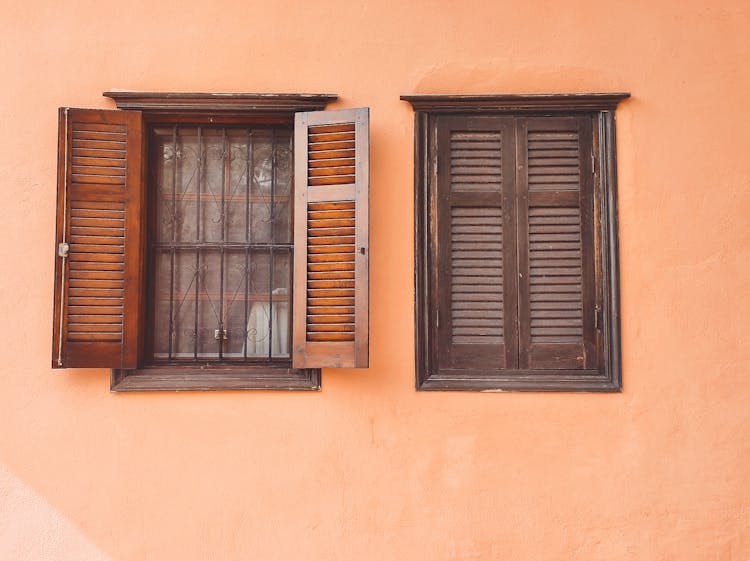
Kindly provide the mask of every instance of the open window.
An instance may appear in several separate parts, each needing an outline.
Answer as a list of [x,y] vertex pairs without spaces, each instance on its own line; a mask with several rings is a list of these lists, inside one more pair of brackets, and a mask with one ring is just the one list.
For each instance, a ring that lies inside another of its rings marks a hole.
[[120,110],[60,109],[60,123],[53,366],[112,368],[114,390],[181,389],[317,389],[322,367],[366,367],[368,363],[368,110],[321,111],[336,96],[307,94],[175,94],[108,92]]

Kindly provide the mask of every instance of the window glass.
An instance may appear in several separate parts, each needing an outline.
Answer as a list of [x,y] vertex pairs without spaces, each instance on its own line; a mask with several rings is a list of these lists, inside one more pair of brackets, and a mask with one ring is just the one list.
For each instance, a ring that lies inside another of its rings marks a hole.
[[153,126],[150,138],[150,168],[153,203],[151,234],[149,240],[152,268],[151,328],[152,359],[158,363],[201,362],[212,361],[247,362],[288,360],[290,335],[291,240],[292,236],[290,214],[292,166],[291,131],[285,128],[181,126]]

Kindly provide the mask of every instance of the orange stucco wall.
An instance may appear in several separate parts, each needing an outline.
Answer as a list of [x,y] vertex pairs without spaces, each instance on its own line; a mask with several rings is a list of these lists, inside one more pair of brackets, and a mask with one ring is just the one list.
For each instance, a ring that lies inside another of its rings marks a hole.
[[[0,318],[0,560],[155,561],[222,560],[576,560],[750,560],[750,145],[747,139],[750,91],[750,4],[744,0],[596,2],[592,0],[511,2],[271,1],[55,2],[1,2],[0,45],[2,132],[0,136]],[[107,371],[50,371],[57,106],[113,107],[100,93],[109,88],[204,91],[333,92],[342,96],[333,107],[372,107],[371,368],[324,372],[321,393],[260,392],[111,394]],[[620,91],[634,93],[618,112],[618,137],[624,392],[620,394],[415,393],[413,333],[413,116],[401,93],[502,93]]]

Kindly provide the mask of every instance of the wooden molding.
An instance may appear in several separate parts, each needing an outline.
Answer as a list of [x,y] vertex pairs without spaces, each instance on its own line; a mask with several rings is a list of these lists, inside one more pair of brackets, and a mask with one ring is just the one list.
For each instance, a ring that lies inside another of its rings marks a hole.
[[187,92],[147,92],[116,90],[103,92],[103,95],[114,100],[118,109],[160,113],[165,112],[260,113],[294,113],[300,111],[313,111],[325,109],[326,105],[339,97],[335,94],[266,93],[209,93]]
[[409,94],[400,96],[401,100],[409,102],[415,111],[422,111],[434,114],[441,113],[520,113],[529,111],[539,114],[547,112],[562,112],[614,110],[619,102],[630,97],[630,93],[624,92],[611,93],[538,94],[455,95],[451,94]]
[[283,367],[242,365],[242,367],[223,367],[219,366],[207,367],[166,366],[162,367],[155,366],[132,370],[112,369],[109,389],[114,392],[147,391],[265,390],[282,390],[286,391],[299,390],[321,390],[321,369],[306,369],[302,370]]
[[482,376],[454,377],[437,374],[429,375],[422,384],[416,388],[420,391],[475,391],[491,393],[516,392],[558,392],[575,393],[579,392],[596,393],[620,393],[622,389],[619,380],[613,380],[610,376],[552,375],[543,372],[519,371],[514,375],[512,371],[501,376]]

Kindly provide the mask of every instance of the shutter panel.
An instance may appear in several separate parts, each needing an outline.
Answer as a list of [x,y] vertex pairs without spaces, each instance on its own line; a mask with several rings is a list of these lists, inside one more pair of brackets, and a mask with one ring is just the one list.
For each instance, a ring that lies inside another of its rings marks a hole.
[[368,367],[369,325],[368,315],[369,191],[369,108],[348,110],[297,113],[295,119],[295,255],[293,307],[293,367],[298,368],[343,367]]
[[518,120],[519,248],[520,284],[519,288],[520,368],[541,369],[578,369],[595,368],[595,304],[593,222],[592,119],[584,117],[522,119]]
[[514,169],[515,150],[512,118],[500,117],[495,118],[450,116],[439,118],[437,143],[438,149],[438,247],[436,279],[439,293],[437,336],[439,343],[438,358],[441,368],[492,370],[517,367],[517,305],[515,222],[513,217]]
[[53,368],[74,367],[137,368],[138,312],[140,306],[142,251],[141,215],[143,192],[141,175],[142,131],[140,112],[112,111],[62,108],[60,112],[59,131],[58,188],[53,333]]

